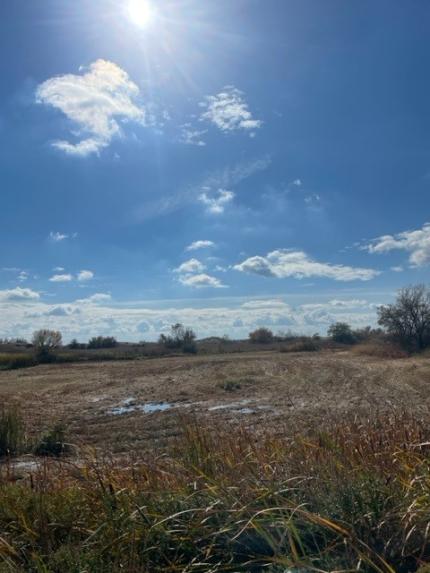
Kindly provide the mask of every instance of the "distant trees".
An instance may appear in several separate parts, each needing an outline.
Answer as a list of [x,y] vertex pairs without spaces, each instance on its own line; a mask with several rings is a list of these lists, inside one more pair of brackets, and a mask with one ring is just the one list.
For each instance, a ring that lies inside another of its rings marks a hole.
[[378,307],[378,324],[386,329],[388,333],[405,348],[411,351],[420,351],[430,345],[430,290],[423,285],[417,285],[404,288],[400,290],[395,303]]
[[345,344],[354,344],[356,341],[356,339],[350,325],[346,323],[342,322],[336,322],[329,327],[327,333],[330,338],[335,342]]
[[196,335],[192,329],[185,327],[180,323],[177,323],[171,326],[170,333],[169,335],[161,334],[158,343],[169,349],[181,349],[185,353],[197,353],[196,339]]
[[261,327],[249,333],[249,338],[250,342],[255,343],[260,343],[265,344],[274,342],[274,336],[273,332],[269,329],[264,327]]
[[44,329],[40,329],[40,330],[33,332],[32,343],[35,349],[36,357],[40,361],[49,361],[52,357],[52,351],[62,345],[62,337],[61,332],[52,330]]
[[92,337],[89,341],[87,347],[89,349],[93,349],[112,348],[117,347],[118,343],[115,337],[109,336],[98,336],[96,337]]

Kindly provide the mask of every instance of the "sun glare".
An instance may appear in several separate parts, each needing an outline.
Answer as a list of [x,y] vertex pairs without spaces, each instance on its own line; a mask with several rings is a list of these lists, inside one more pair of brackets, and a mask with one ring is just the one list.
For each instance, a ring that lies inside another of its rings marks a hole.
[[131,20],[134,24],[142,28],[146,28],[153,22],[155,14],[154,9],[148,0],[130,0],[128,7],[128,13]]

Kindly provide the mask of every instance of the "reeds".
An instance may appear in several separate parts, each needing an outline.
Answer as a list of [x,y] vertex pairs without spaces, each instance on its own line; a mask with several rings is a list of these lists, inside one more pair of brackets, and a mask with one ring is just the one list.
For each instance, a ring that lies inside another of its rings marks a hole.
[[183,420],[181,436],[166,455],[127,456],[116,460],[94,453],[83,453],[77,463],[47,461],[28,477],[15,483],[12,471],[3,473],[0,490],[0,571],[69,573],[88,572],[209,573],[213,572],[280,573],[290,571],[410,573],[430,560],[429,522],[430,517],[430,446],[426,424],[407,414],[376,418],[372,421],[336,421],[327,431],[288,439],[268,433],[258,434],[238,427],[209,425],[202,419]]

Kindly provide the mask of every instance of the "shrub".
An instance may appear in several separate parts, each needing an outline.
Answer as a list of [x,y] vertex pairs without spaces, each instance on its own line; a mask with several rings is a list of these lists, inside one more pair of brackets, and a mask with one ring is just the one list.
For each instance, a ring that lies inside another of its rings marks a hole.
[[24,444],[24,438],[25,434],[24,430],[24,426],[21,415],[17,407],[8,407],[3,406],[0,410],[0,457],[19,454]]
[[89,349],[112,348],[116,347],[118,345],[117,340],[113,337],[108,337],[98,336],[90,339],[87,346]]
[[71,339],[73,340],[69,343],[68,348],[74,350],[80,350],[85,349],[87,348],[87,344],[78,342],[77,339]]
[[70,452],[70,445],[65,443],[65,430],[62,425],[58,424],[44,435],[36,446],[34,452],[36,455],[43,456],[59,457]]
[[261,327],[249,333],[249,338],[252,343],[260,343],[265,344],[274,342],[274,337],[273,333],[269,328]]
[[356,341],[354,334],[350,326],[346,323],[338,322],[331,325],[328,330],[328,336],[335,342],[345,344],[354,344]]
[[237,381],[232,380],[228,380],[223,382],[219,383],[219,387],[228,392],[233,392],[241,389],[241,383]]

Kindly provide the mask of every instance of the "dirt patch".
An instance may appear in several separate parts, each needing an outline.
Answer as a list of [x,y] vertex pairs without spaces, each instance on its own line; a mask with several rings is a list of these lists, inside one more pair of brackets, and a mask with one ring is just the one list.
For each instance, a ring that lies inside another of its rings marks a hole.
[[420,416],[429,416],[430,362],[424,358],[401,360],[388,360],[358,356],[346,352],[332,353],[287,354],[276,352],[257,352],[247,354],[182,357],[136,361],[76,364],[46,365],[19,371],[0,372],[0,397],[4,402],[18,402],[33,433],[60,421],[67,425],[71,441],[99,446],[114,451],[123,451],[133,447],[161,445],[177,433],[180,420],[186,416],[206,416],[229,423],[255,427],[272,425],[286,431],[318,427],[342,416],[369,416],[374,412],[408,409]]

